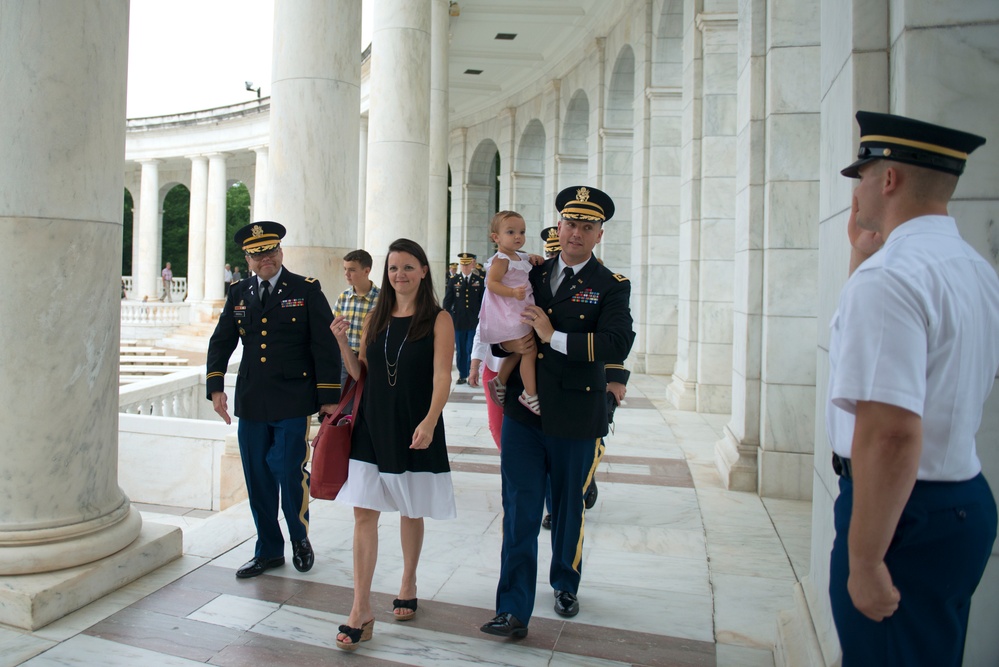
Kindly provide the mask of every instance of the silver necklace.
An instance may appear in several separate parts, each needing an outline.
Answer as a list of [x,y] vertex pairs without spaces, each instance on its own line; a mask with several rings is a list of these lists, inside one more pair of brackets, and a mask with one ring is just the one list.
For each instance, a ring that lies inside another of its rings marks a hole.
[[396,384],[398,372],[398,365],[403,347],[408,339],[408,330],[403,340],[398,349],[395,362],[390,362],[388,355],[388,343],[391,327],[391,317],[385,334],[384,349],[387,376],[389,386],[393,388]]

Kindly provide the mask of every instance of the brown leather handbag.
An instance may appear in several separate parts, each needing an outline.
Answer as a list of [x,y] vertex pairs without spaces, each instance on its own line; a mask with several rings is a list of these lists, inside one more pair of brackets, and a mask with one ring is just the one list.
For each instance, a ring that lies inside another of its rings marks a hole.
[[[353,423],[358,416],[364,384],[365,370],[363,366],[360,378],[356,381],[348,375],[341,393],[341,397],[334,412],[325,416],[315,437],[312,442],[313,451],[311,471],[310,494],[312,498],[334,500],[347,480]],[[352,415],[344,415],[345,409],[355,397]]]

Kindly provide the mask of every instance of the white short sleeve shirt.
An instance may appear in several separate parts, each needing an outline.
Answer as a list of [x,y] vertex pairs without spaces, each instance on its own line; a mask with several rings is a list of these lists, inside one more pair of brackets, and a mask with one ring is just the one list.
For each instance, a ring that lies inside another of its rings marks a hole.
[[960,238],[954,218],[943,216],[923,216],[904,223],[892,232],[884,247],[857,269],[843,288],[838,308],[831,321],[829,403],[827,410],[827,429],[834,453],[850,458],[857,401],[876,401],[900,407],[922,416],[923,447],[917,479],[939,481],[965,481],[982,471],[975,447],[975,435],[981,422],[983,407],[999,369],[999,279],[994,268]]

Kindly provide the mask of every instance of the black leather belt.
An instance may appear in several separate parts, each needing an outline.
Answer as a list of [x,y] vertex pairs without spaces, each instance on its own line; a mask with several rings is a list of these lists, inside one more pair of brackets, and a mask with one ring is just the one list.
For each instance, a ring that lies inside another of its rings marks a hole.
[[852,466],[851,459],[842,457],[835,453],[832,454],[832,465],[835,472],[838,476],[848,479],[852,479]]

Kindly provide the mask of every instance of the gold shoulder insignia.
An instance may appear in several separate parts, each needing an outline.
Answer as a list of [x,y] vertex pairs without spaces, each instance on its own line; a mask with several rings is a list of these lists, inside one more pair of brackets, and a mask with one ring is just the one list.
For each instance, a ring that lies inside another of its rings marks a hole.
[[313,283],[317,281],[317,279],[312,277],[307,277],[306,279],[305,277],[305,282],[309,283]]
[[625,275],[619,274],[615,273],[617,274],[613,274],[613,277],[619,282],[625,282],[629,280]]

